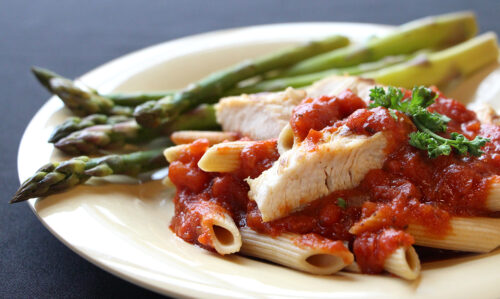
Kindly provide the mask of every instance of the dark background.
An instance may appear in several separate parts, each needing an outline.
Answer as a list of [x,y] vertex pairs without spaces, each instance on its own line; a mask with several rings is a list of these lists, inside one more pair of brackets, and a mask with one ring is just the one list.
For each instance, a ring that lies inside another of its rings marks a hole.
[[398,24],[423,16],[459,10],[470,9],[476,11],[482,31],[492,30],[500,34],[500,1],[469,1],[465,0],[431,1],[356,1],[352,0],[320,1],[272,1],[268,0],[234,1],[205,0],[193,1],[130,1],[85,1],[65,0],[12,1],[0,0],[0,188],[1,192],[0,213],[0,298],[31,298],[154,297],[158,295],[131,284],[101,270],[78,256],[53,237],[41,224],[26,204],[8,205],[8,201],[19,185],[16,167],[17,149],[23,132],[28,122],[49,96],[35,81],[29,71],[31,65],[45,66],[69,77],[76,77],[112,59],[141,48],[168,40],[198,33],[226,28],[270,23],[316,21],[341,21]]

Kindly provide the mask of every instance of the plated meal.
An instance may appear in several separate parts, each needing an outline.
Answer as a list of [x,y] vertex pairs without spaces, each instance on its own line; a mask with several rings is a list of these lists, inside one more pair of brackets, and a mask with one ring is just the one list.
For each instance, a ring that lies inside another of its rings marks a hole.
[[[489,252],[500,246],[500,119],[490,106],[470,108],[441,92],[440,88],[496,63],[498,59],[497,39],[493,32],[476,36],[477,26],[472,13],[457,13],[421,19],[403,25],[390,34],[351,45],[346,37],[336,35],[288,48],[223,69],[178,91],[103,94],[44,69],[33,68],[35,75],[48,90],[58,96],[75,115],[58,125],[49,140],[58,150],[77,157],[45,165],[21,185],[12,203],[63,192],[92,178],[121,174],[133,176],[168,166],[168,174],[163,180],[166,189],[176,190],[173,202],[176,209],[168,227],[183,241],[222,255],[240,254],[265,260],[312,274],[332,274],[341,271],[370,274],[387,273],[410,281],[420,277],[419,251],[423,248],[436,248],[437,259],[446,250],[481,253]],[[155,146],[162,137],[169,143],[168,148]]]

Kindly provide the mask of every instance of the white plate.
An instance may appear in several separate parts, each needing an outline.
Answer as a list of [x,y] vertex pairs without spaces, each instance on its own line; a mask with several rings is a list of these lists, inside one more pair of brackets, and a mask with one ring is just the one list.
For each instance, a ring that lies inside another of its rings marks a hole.
[[[175,237],[168,227],[174,209],[169,196],[157,181],[139,185],[135,180],[117,185],[80,186],[68,192],[40,200],[30,200],[29,204],[42,222],[52,233],[71,249],[94,264],[131,282],[163,294],[199,297],[293,297],[324,298],[364,297],[379,298],[422,297],[472,297],[480,294],[483,298],[500,296],[500,252],[433,263],[423,265],[422,277],[413,283],[382,275],[373,276],[343,273],[332,276],[314,276],[271,264],[236,256],[221,257],[188,244]],[[346,35],[357,41],[388,33],[393,28],[379,25],[343,23],[299,23],[260,26],[214,32],[171,41],[136,52],[108,63],[84,75],[81,80],[102,92],[118,91],[159,90],[180,88],[215,70],[296,42],[338,33]],[[20,179],[22,182],[48,161],[62,158],[46,141],[53,127],[69,115],[57,98],[51,98],[34,117],[26,130],[19,149],[18,165]],[[483,80],[494,68],[479,73],[450,93],[462,99],[485,95],[482,99],[488,101],[498,96],[499,70],[495,71]]]

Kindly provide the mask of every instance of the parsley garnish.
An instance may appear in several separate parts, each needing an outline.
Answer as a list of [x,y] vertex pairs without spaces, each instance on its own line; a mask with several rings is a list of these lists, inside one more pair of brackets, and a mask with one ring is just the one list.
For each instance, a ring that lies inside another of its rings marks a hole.
[[419,131],[411,133],[409,143],[413,146],[420,149],[428,151],[429,157],[434,158],[441,155],[449,155],[454,148],[458,154],[464,155],[468,153],[474,156],[479,156],[484,153],[479,149],[490,140],[477,135],[474,140],[467,139],[464,135],[456,133],[451,133],[451,139],[445,138],[437,134],[439,132],[445,132],[447,128],[447,124],[450,120],[447,116],[437,113],[431,113],[426,108],[432,104],[438,95],[427,87],[413,87],[411,99],[403,101],[404,96],[401,90],[393,87],[388,87],[387,93],[382,87],[376,87],[370,90],[370,100],[372,101],[368,107],[372,108],[381,106],[389,109],[391,116],[395,117],[394,109],[403,113],[410,117]]
[[346,201],[342,198],[341,197],[337,198],[337,204],[340,208],[345,209],[346,209],[347,203],[346,205]]

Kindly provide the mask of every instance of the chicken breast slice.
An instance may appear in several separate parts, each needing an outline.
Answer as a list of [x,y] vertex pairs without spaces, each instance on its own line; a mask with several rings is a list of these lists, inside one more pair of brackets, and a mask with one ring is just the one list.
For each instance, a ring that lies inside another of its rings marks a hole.
[[350,189],[356,187],[370,170],[381,168],[386,156],[387,137],[384,132],[377,133],[372,136],[350,134],[346,127],[342,127],[334,133],[323,132],[323,137],[314,150],[305,142],[294,144],[293,148],[283,153],[273,166],[254,179],[247,179],[250,189],[248,197],[256,202],[265,222],[280,218],[298,209],[302,206],[314,200],[338,190]]
[[282,92],[272,92],[228,97],[222,98],[216,106],[216,115],[217,121],[222,127],[224,131],[228,131],[237,132],[254,140],[262,140],[278,138],[279,134],[289,121],[294,107],[307,97],[335,96],[347,89],[350,89],[364,100],[369,101],[369,91],[374,85],[373,80],[363,79],[358,77],[340,76],[332,76],[317,82],[311,86],[304,90],[300,90],[289,88]]
[[222,127],[224,131],[228,131],[237,132],[254,140],[263,140],[277,138],[280,132],[289,122],[293,108],[306,98],[306,91],[289,88],[282,92],[262,93],[228,97],[221,99],[216,106],[216,115],[217,121]]
[[479,121],[484,124],[491,124],[500,125],[500,117],[497,113],[494,108],[487,104],[484,104],[480,106],[475,108],[474,110]]
[[316,82],[312,85],[305,89],[307,93],[307,97],[335,96],[348,89],[349,89],[363,100],[368,103],[369,99],[370,90],[375,86],[375,81],[371,79],[367,79],[359,77],[349,76],[331,76]]

